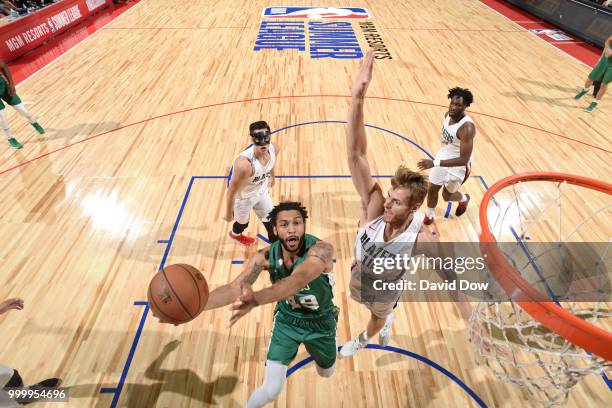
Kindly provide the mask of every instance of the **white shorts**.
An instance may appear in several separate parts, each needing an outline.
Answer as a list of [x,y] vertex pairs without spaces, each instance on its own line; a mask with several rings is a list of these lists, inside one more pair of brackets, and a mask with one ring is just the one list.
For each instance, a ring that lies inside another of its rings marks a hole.
[[0,408],[18,408],[20,405],[15,402],[15,400],[11,399],[6,391],[2,389],[8,382],[14,374],[14,370],[11,368],[0,364]]
[[449,193],[455,193],[470,175],[470,163],[469,165],[449,168],[447,167],[434,167],[429,174],[429,183],[440,186],[444,186]]
[[252,208],[258,217],[263,222],[268,222],[268,215],[274,206],[271,198],[268,192],[265,193],[257,195],[253,197],[241,199],[239,198],[235,200],[233,212],[234,221],[240,224],[247,224],[249,221],[250,212]]

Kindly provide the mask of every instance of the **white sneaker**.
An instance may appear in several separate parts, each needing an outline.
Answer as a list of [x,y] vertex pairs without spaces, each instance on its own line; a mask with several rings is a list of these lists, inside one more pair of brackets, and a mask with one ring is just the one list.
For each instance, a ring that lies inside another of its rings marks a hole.
[[389,344],[391,336],[391,332],[390,328],[394,321],[395,320],[394,313],[392,313],[387,316],[386,321],[383,327],[379,333],[379,337],[378,342],[380,346],[385,347]]
[[365,347],[366,344],[362,344],[360,340],[362,334],[360,334],[352,340],[346,343],[341,347],[340,352],[341,357],[350,357],[356,354],[360,350]]

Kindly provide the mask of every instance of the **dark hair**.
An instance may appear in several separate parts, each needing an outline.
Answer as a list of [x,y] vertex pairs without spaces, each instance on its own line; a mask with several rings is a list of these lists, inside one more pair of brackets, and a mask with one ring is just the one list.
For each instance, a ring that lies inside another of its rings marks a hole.
[[301,202],[292,202],[286,201],[288,202],[282,202],[275,206],[268,215],[273,226],[275,227],[278,216],[278,214],[282,211],[296,210],[300,213],[304,221],[308,218],[308,214],[306,208],[302,206]]
[[470,106],[474,99],[473,100],[473,95],[469,89],[465,88],[456,87],[449,90],[448,98],[459,97],[461,97],[466,105],[466,106]]
[[249,134],[251,134],[252,135],[255,130],[266,128],[269,131],[271,131],[271,129],[267,123],[266,121],[258,121],[251,123],[249,126]]

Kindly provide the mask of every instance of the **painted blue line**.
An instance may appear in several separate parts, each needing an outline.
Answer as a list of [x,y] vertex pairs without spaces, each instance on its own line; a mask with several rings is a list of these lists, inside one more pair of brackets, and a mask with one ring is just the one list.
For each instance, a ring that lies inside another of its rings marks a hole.
[[165,243],[167,244],[169,241],[170,240],[158,240],[157,242],[158,244]]
[[603,379],[608,386],[611,391],[612,391],[612,379],[608,378],[605,372],[604,374],[603,372],[602,377]]
[[451,210],[452,205],[451,202],[448,202],[448,203],[445,213],[444,217],[446,218],[450,218],[449,217]]
[[148,301],[136,301],[132,304],[135,306],[148,306]]
[[233,166],[231,166],[229,172],[227,176],[227,179],[226,188],[230,188],[229,187],[233,173]]
[[416,147],[424,153],[431,159],[433,160],[434,156],[432,155],[422,147],[418,144],[410,139],[406,138],[406,137],[399,134],[380,127],[372,125],[367,125],[366,123],[365,127],[368,127],[376,129],[381,131],[386,132],[400,138],[401,139],[410,143]]
[[134,339],[124,367],[117,387],[110,407],[115,408],[116,407],[122,390],[132,361],[143,329],[146,318],[148,314],[149,308],[148,304],[146,304]]
[[270,244],[270,242],[267,237],[263,236],[263,235],[259,233],[258,232],[257,237],[263,241],[268,244]]
[[483,176],[479,175],[470,176],[470,177],[479,178],[481,182],[487,191],[489,188],[489,187],[485,180],[484,180]]
[[116,393],[117,388],[111,388],[103,387],[100,389],[100,393],[103,394],[112,394]]
[[[445,375],[459,386],[481,407],[486,408],[487,406],[483,400],[470,388],[466,384],[450,371],[433,361],[425,357],[413,352],[404,349],[391,346],[382,347],[374,344],[369,344],[364,348],[368,349],[389,351],[403,355],[417,360],[430,366]],[[312,357],[308,357],[288,369],[286,376],[287,378],[296,371],[314,360]],[[338,346],[338,351],[341,349]]]
[[225,179],[229,176],[216,175],[213,175],[209,176],[192,176],[192,179]]
[[[397,133],[381,127],[373,125],[365,124],[364,126],[388,133],[408,142],[420,150],[432,160],[435,158],[430,153],[417,143],[410,139]],[[309,121],[283,127],[271,132],[273,134],[289,129],[307,125],[318,124],[346,124],[346,121],[334,120],[328,120],[326,121]],[[277,176],[277,178],[349,178],[352,176],[347,176]],[[228,176],[222,176],[228,179],[227,186],[229,186],[229,181],[233,172],[233,167],[231,167]],[[198,176],[198,178],[216,178],[220,176]],[[372,176],[375,178],[389,178],[393,176]],[[250,147],[253,144],[249,144],[246,148]]]
[[179,224],[190,193],[195,179],[196,178],[192,176],[190,180],[189,184],[184,197],[176,219],[169,239],[161,261],[159,266],[159,270],[163,269],[166,261]]

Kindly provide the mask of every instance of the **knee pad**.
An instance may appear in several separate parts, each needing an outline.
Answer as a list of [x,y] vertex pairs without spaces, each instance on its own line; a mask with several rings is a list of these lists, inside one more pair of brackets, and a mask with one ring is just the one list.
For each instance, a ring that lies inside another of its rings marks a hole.
[[237,235],[241,234],[248,226],[249,225],[248,221],[246,224],[241,224],[237,222],[234,222],[232,229],[232,232]]

